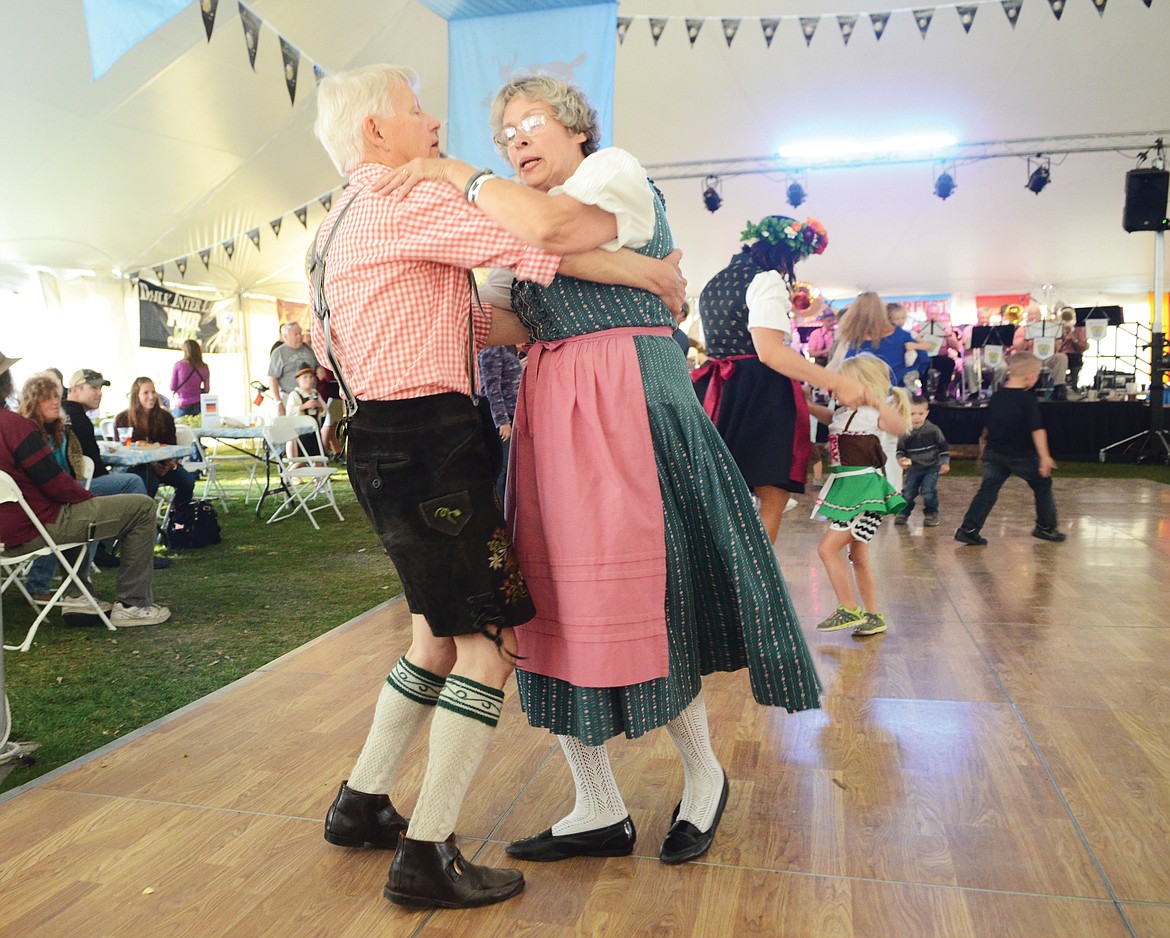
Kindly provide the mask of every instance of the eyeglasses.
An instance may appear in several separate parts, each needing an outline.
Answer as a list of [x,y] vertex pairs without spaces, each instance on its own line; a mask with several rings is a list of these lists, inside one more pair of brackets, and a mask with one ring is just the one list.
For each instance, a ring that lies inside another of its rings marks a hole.
[[492,138],[494,143],[501,152],[506,152],[516,141],[518,132],[530,137],[544,128],[548,120],[548,115],[541,113],[536,113],[526,117],[515,125],[507,125],[501,128]]

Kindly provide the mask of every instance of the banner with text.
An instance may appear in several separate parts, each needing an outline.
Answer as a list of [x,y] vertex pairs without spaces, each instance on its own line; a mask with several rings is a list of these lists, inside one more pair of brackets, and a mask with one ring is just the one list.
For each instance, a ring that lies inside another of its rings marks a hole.
[[218,302],[179,293],[158,285],[139,280],[138,287],[140,335],[140,347],[180,350],[184,341],[193,339],[199,342],[205,354],[242,352],[242,339],[238,313],[232,301]]

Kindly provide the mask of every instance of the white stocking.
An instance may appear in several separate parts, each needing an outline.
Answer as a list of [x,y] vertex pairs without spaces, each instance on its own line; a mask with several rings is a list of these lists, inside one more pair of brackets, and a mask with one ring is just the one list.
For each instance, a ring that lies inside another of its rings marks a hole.
[[559,740],[571,770],[576,790],[576,802],[572,812],[552,826],[553,834],[559,836],[598,829],[624,820],[628,813],[612,772],[605,745],[587,746],[575,737],[559,736]]
[[714,820],[723,787],[724,772],[711,747],[705,702],[701,691],[683,712],[667,724],[667,729],[683,760],[685,783],[678,818],[692,823],[700,832],[709,830]]

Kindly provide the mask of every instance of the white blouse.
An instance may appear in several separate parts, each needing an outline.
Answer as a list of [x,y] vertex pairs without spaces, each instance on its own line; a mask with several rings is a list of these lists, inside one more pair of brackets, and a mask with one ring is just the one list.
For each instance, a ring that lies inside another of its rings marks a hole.
[[746,300],[749,311],[747,328],[760,327],[774,329],[791,336],[792,330],[791,316],[792,310],[788,288],[780,274],[776,270],[760,272],[753,278],[746,293]]
[[599,246],[606,250],[615,251],[623,247],[636,248],[644,246],[653,236],[655,221],[654,197],[645,172],[638,160],[632,154],[618,148],[610,147],[598,151],[586,157],[566,182],[549,190],[549,195],[567,195],[584,204],[595,205],[614,215],[617,221],[617,238]]

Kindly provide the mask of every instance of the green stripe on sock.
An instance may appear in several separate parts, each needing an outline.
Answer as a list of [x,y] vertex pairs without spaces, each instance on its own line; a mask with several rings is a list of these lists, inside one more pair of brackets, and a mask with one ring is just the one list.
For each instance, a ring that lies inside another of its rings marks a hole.
[[438,698],[437,705],[442,708],[493,727],[497,726],[501,714],[504,695],[502,691],[458,675],[453,674],[448,677]]
[[398,661],[387,678],[387,683],[397,691],[409,699],[425,706],[434,706],[440,695],[445,682],[441,678],[411,664],[406,658],[402,657]]

